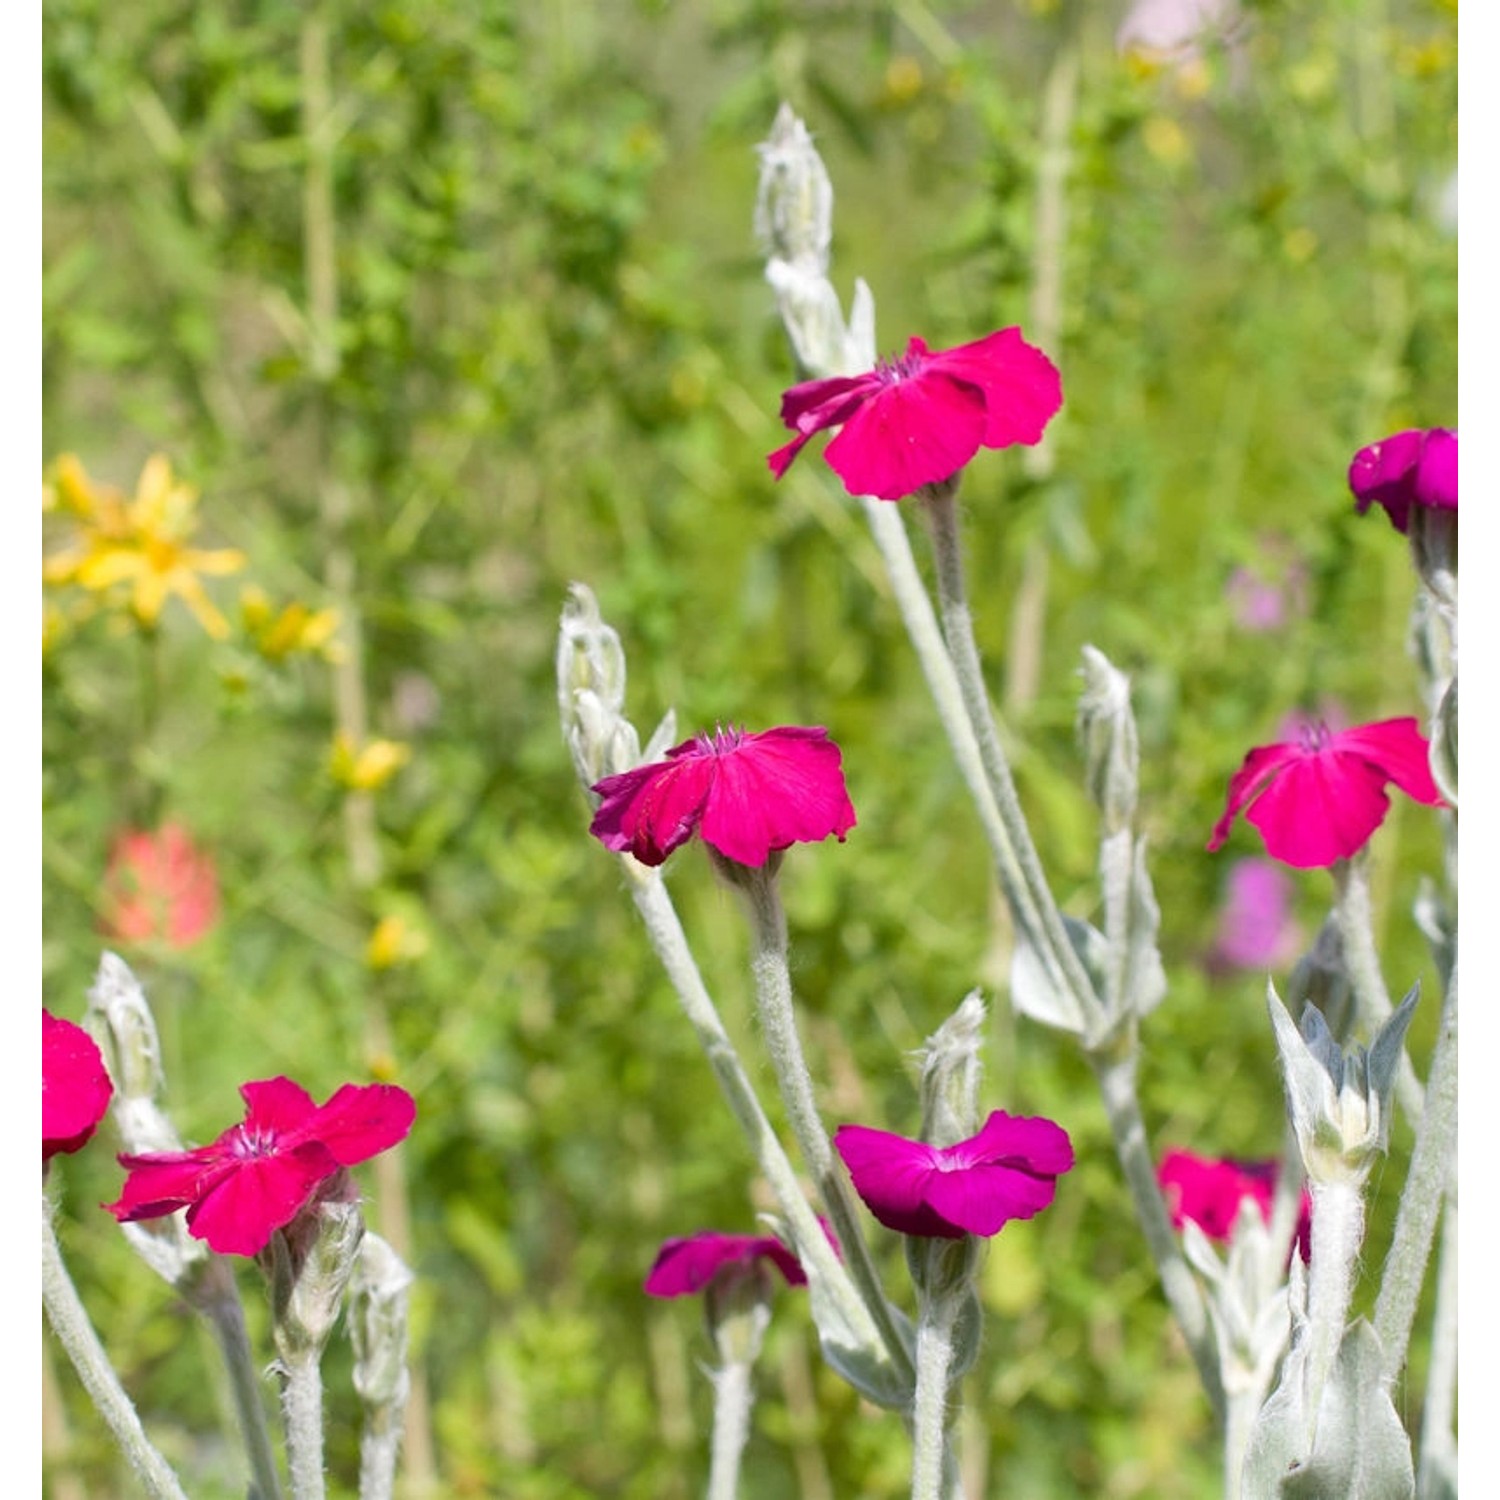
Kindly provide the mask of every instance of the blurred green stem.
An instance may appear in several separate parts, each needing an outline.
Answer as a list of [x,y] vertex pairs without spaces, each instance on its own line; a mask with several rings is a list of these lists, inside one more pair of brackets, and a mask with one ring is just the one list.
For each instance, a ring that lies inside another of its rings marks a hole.
[[895,1322],[861,1226],[859,1206],[843,1162],[835,1155],[817,1106],[814,1088],[797,1029],[788,961],[787,925],[774,871],[769,866],[756,869],[736,865],[733,878],[736,890],[742,895],[751,920],[752,942],[751,965],[763,1034],[784,1103],[803,1158],[816,1181],[851,1274],[893,1357],[910,1372],[910,1355]]
[[219,1347],[228,1374],[253,1477],[252,1500],[280,1500],[281,1487],[260,1390],[259,1380],[249,1341],[241,1300],[226,1262],[214,1256],[209,1274],[216,1278],[211,1296],[194,1297],[193,1304],[207,1318]]
[[[1037,172],[1028,336],[1055,359],[1061,346],[1063,286],[1067,237],[1067,180],[1070,163],[1069,139],[1076,113],[1079,72],[1079,49],[1071,38],[1058,47],[1044,90]],[[1048,589],[1049,549],[1045,535],[1037,535],[1025,546],[1019,583],[1012,604],[1005,673],[1005,707],[1009,714],[1019,713],[1035,699],[1040,679]],[[1037,443],[1022,454],[1023,469],[1033,484],[1043,484],[1055,470],[1055,420]]]
[[113,1433],[128,1461],[153,1500],[188,1500],[174,1472],[149,1439],[100,1342],[64,1264],[52,1222],[53,1208],[44,1190],[42,1197],[42,1301],[50,1324],[94,1404]]
[[619,858],[628,878],[631,894],[653,947],[663,965],[706,1054],[725,1099],[750,1144],[756,1163],[775,1193],[779,1208],[793,1227],[797,1257],[817,1275],[837,1304],[845,1322],[869,1351],[885,1348],[892,1363],[909,1383],[913,1375],[909,1355],[900,1336],[887,1339],[806,1201],[794,1170],[763,1111],[736,1050],[705,987],[673,904],[660,875],[623,855]]
[[[341,364],[338,337],[339,299],[334,178],[334,128],[328,20],[323,7],[314,7],[304,18],[301,32],[302,128],[306,157],[303,187],[303,255],[307,300],[307,364],[316,389],[310,408],[314,456],[312,474],[324,538],[326,586],[341,621],[342,655],[331,667],[335,727],[358,749],[368,734],[368,707],[363,668],[363,635],[356,595],[358,570],[349,537],[354,502],[336,467],[334,383]],[[370,891],[381,879],[382,866],[373,795],[352,789],[343,800],[344,837],[351,881],[357,893]],[[382,1153],[373,1164],[378,1231],[404,1261],[413,1260],[403,1150]],[[424,1370],[414,1355],[410,1365],[411,1387],[405,1414],[405,1461],[413,1492],[422,1496],[436,1488],[436,1470]],[[392,1043],[384,1010],[377,997],[368,1004],[366,1046],[371,1056],[389,1057]]]

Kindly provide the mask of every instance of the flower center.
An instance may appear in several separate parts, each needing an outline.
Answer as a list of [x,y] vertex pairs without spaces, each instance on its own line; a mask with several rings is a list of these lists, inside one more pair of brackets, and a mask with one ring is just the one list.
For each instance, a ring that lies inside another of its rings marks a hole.
[[885,385],[895,385],[918,374],[925,360],[925,355],[915,352],[910,352],[877,362],[874,372],[878,379]]
[[230,1147],[230,1154],[239,1159],[255,1159],[275,1155],[279,1141],[274,1130],[253,1128],[245,1123],[236,1128]]
[[703,753],[716,756],[722,756],[738,748],[745,738],[743,729],[718,725],[713,733],[702,733],[697,738],[697,743]]
[[1305,750],[1314,754],[1324,749],[1332,739],[1332,734],[1326,723],[1320,719],[1306,722],[1298,729],[1298,743]]

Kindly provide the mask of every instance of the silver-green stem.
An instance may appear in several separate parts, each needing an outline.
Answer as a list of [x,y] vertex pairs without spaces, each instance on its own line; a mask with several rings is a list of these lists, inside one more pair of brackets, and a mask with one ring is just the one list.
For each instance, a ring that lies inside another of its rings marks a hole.
[[846,1265],[898,1366],[910,1372],[910,1356],[893,1317],[862,1230],[858,1203],[842,1161],[836,1156],[818,1110],[815,1092],[797,1029],[788,961],[787,925],[774,873],[745,868],[737,885],[751,919],[752,941],[751,966],[763,1035],[793,1131],[807,1167],[816,1182],[843,1251]]
[[249,1342],[242,1306],[228,1270],[223,1267],[229,1289],[223,1294],[196,1303],[209,1321],[229,1375],[235,1404],[251,1467],[254,1500],[280,1500],[281,1489],[256,1367]]
[[1202,1292],[1181,1250],[1161,1193],[1136,1089],[1137,1051],[1133,1038],[1118,1054],[1089,1053],[1121,1167],[1166,1296],[1218,1420],[1226,1419],[1226,1405],[1219,1359]]
[[834,1250],[805,1197],[794,1170],[760,1104],[736,1050],[705,987],[672,902],[659,874],[622,857],[632,896],[651,942],[699,1039],[725,1099],[749,1143],[758,1166],[774,1191],[781,1211],[794,1227],[799,1257],[819,1274],[822,1283],[837,1300],[844,1321],[872,1351],[884,1343],[896,1368],[910,1371],[910,1358],[900,1337],[884,1338],[873,1313]]
[[1324,1390],[1343,1339],[1353,1287],[1353,1275],[1363,1234],[1364,1212],[1361,1185],[1348,1181],[1322,1182],[1312,1181],[1311,1257],[1308,1272],[1308,1351],[1304,1374],[1305,1452],[1315,1452],[1317,1423]]
[[946,1437],[947,1397],[956,1318],[963,1298],[950,1295],[922,1296],[916,1335],[916,1390],[913,1408],[913,1471],[912,1500],[941,1500],[945,1493],[944,1472],[950,1452]]
[[1421,1427],[1418,1495],[1424,1498],[1442,1493],[1437,1484],[1439,1476],[1452,1473],[1456,1460],[1454,1421],[1457,1378],[1458,1330],[1458,1239],[1456,1186],[1451,1185],[1445,1208],[1436,1277],[1436,1295],[1427,1385]]
[[1099,1002],[1087,973],[1067,937],[1029,831],[996,727],[967,602],[954,486],[936,486],[922,503],[933,543],[937,588],[946,650],[958,682],[962,702],[1003,831],[1004,848],[995,849],[1001,884],[1022,934],[1051,973],[1054,984],[1070,992],[1084,1016],[1097,1012]]
[[309,1350],[290,1359],[283,1358],[278,1366],[282,1384],[282,1402],[290,1477],[292,1500],[325,1500],[320,1350]]
[[[1332,867],[1336,895],[1335,914],[1357,1014],[1371,1038],[1391,1016],[1394,1007],[1385,984],[1374,939],[1367,856],[1363,850],[1350,859],[1336,862]],[[1415,1127],[1420,1125],[1423,1112],[1423,1092],[1408,1054],[1403,1050],[1396,1079],[1396,1091],[1406,1115]]]
[[147,1436],[132,1402],[122,1387],[66,1269],[52,1223],[52,1206],[44,1191],[42,1198],[42,1285],[44,1306],[49,1322],[85,1388],[152,1500],[186,1500],[186,1496],[173,1470]]
[[715,1391],[710,1474],[706,1500],[735,1500],[738,1494],[740,1463],[749,1432],[749,1422],[753,1395],[750,1363],[742,1361],[729,1361],[709,1373]]
[[1400,1204],[1392,1244],[1385,1263],[1372,1324],[1384,1350],[1386,1377],[1394,1380],[1403,1366],[1442,1200],[1453,1181],[1457,1132],[1458,1068],[1457,972],[1455,967],[1445,999],[1430,1071],[1426,1100]]
[[404,1405],[398,1412],[385,1407],[368,1417],[361,1433],[359,1500],[389,1500],[394,1493],[395,1475],[404,1419]]

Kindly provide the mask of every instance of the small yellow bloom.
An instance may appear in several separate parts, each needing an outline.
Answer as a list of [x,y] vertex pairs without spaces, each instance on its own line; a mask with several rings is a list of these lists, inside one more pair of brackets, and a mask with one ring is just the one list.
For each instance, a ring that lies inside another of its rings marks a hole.
[[290,602],[278,612],[269,597],[258,586],[248,586],[241,593],[241,618],[254,649],[269,662],[278,663],[297,653],[315,654],[331,662],[342,658],[341,648],[333,639],[339,624],[338,612],[332,609],[314,610],[299,601]]
[[390,740],[374,739],[358,747],[347,733],[341,731],[336,735],[329,763],[330,772],[334,780],[346,790],[372,792],[382,788],[411,757],[409,745]]
[[390,914],[380,919],[371,935],[366,949],[365,960],[368,967],[377,971],[387,970],[399,964],[414,962],[426,953],[430,945],[428,935],[399,914]]
[[207,595],[200,576],[221,576],[238,571],[246,560],[237,549],[199,550],[186,545],[197,526],[197,490],[174,480],[167,458],[155,454],[143,468],[134,498],[127,501],[115,490],[94,486],[76,458],[65,454],[53,468],[43,496],[44,508],[69,512],[79,519],[71,544],[44,559],[43,583],[54,586],[74,585],[124,606],[139,625],[154,627],[168,598],[176,594],[210,635],[219,640],[228,635],[228,623]]
[[1149,153],[1163,165],[1175,168],[1187,161],[1191,154],[1191,147],[1187,137],[1178,123],[1167,115],[1153,115],[1144,122],[1142,129],[1142,138]]

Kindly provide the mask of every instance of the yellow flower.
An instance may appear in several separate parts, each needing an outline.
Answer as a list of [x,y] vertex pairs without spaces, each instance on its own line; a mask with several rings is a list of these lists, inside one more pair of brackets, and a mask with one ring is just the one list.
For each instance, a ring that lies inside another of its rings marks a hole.
[[351,791],[373,792],[385,785],[410,758],[411,750],[407,744],[377,738],[358,747],[347,733],[341,731],[336,735],[329,763],[330,774],[339,785]]
[[44,559],[43,582],[55,586],[74,585],[113,601],[122,602],[139,625],[154,627],[168,598],[176,594],[210,635],[219,640],[228,635],[228,623],[206,594],[200,575],[223,576],[244,567],[244,555],[236,549],[201,550],[186,545],[197,526],[197,490],[174,479],[167,458],[154,454],[143,468],[134,497],[128,501],[112,488],[94,486],[75,457],[65,454],[54,466],[44,490],[44,508],[65,511],[77,517],[79,523],[72,544]]
[[299,652],[318,655],[329,661],[339,660],[343,652],[333,638],[339,624],[338,612],[332,609],[314,610],[299,601],[290,602],[278,612],[269,597],[258,586],[249,586],[241,592],[241,617],[254,649],[269,662],[278,663]]
[[367,966],[373,970],[380,971],[417,960],[427,952],[430,945],[428,935],[399,914],[390,914],[380,919],[371,935],[366,948],[365,959]]

